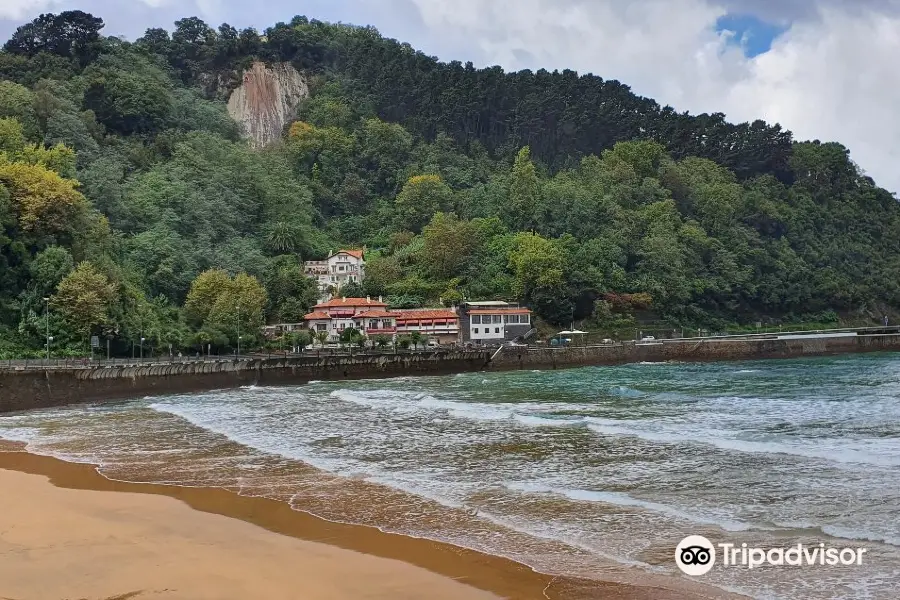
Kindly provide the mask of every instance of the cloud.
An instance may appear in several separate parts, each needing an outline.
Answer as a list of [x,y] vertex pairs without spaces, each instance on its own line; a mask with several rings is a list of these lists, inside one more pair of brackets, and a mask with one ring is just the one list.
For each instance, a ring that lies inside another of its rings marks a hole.
[[21,19],[38,11],[44,10],[53,5],[56,4],[55,0],[0,0],[0,20],[5,19],[9,19],[16,20]]
[[[824,0],[811,10],[813,3],[735,0],[638,0],[626,3],[609,0],[495,0],[487,4],[476,0],[457,0],[452,4],[437,0],[416,0],[426,26],[427,44],[447,58],[468,51],[480,65],[499,64],[508,68],[570,68],[630,84],[635,92],[691,112],[724,112],[735,122],[761,118],[790,128],[798,139],[839,140],[851,149],[853,158],[882,185],[893,191],[900,191],[900,169],[896,168],[900,153],[900,115],[893,110],[900,102],[900,72],[892,66],[900,62],[900,3],[895,0]],[[725,14],[755,14],[791,25],[773,41],[769,51],[747,58],[726,32],[717,32],[717,24]]]
[[[890,66],[900,61],[900,0],[567,0],[305,0],[299,9],[295,2],[275,0],[255,4],[234,0],[35,0],[0,0],[0,35],[9,33],[16,24],[44,10],[81,8],[107,19],[107,34],[136,38],[149,26],[170,27],[175,19],[196,14],[216,25],[224,20],[238,27],[253,26],[261,29],[300,13],[324,20],[376,25],[381,32],[446,60],[470,61],[479,66],[498,64],[507,69],[572,69],[629,84],[635,92],[690,112],[724,112],[734,122],[762,118],[793,130],[797,139],[839,140],[851,149],[853,158],[884,187],[900,192],[900,147],[900,114],[891,110],[900,103],[900,72]],[[752,22],[771,25],[771,44],[765,39],[758,56],[747,57],[738,35],[723,31],[722,23]]]

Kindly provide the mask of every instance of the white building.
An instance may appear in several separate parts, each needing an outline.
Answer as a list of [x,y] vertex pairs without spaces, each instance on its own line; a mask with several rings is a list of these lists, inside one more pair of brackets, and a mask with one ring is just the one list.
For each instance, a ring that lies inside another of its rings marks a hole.
[[460,314],[464,341],[469,341],[479,343],[494,343],[506,341],[511,341],[526,335],[532,328],[531,311],[525,307],[500,301],[485,301],[483,302],[464,302],[460,308]]
[[[386,310],[387,305],[381,299],[375,300],[368,298],[350,298],[340,297],[318,304],[314,307],[313,312],[306,315],[304,319],[309,329],[315,334],[323,331],[329,333],[329,341],[334,342],[339,340],[341,332],[348,328],[357,328],[359,323],[356,317],[361,314],[378,312],[380,314]],[[386,329],[394,329],[393,325],[389,324]],[[383,317],[376,317],[379,321]]]
[[306,275],[317,280],[320,293],[324,299],[330,297],[329,290],[334,289],[335,295],[339,294],[341,288],[349,283],[362,283],[365,276],[364,250],[340,250],[330,255],[325,261],[307,261],[304,266]]

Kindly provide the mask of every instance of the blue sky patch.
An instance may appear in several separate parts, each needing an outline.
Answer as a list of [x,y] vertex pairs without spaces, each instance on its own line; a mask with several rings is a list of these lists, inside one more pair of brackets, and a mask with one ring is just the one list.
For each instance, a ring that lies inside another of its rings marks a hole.
[[729,31],[734,32],[733,43],[743,48],[745,55],[751,58],[769,51],[774,40],[790,28],[790,24],[779,24],[766,22],[752,15],[738,14],[729,14],[718,19],[716,26],[717,32]]

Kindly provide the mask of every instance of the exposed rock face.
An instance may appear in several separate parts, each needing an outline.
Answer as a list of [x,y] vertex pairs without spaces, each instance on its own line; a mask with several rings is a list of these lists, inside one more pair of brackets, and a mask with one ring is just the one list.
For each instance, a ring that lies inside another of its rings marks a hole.
[[261,62],[255,62],[251,68],[244,73],[242,83],[231,95],[228,102],[228,110],[233,119],[238,122],[242,129],[243,135],[249,139],[253,147],[262,148],[280,139],[284,126],[294,118],[296,109],[301,100],[309,96],[309,91],[307,83],[303,76],[289,64],[277,63],[269,66]]

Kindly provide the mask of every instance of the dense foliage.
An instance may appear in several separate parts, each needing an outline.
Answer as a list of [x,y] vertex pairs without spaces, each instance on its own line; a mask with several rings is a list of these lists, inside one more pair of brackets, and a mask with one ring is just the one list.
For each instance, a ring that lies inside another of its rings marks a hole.
[[[338,246],[369,247],[366,282],[353,293],[387,296],[397,308],[472,298],[526,301],[544,321],[562,325],[578,319],[603,329],[646,320],[691,327],[799,319],[874,318],[900,305],[900,208],[895,198],[861,173],[840,143],[794,142],[789,131],[760,122],[729,125],[720,114],[689,116],[635,95],[618,82],[568,72],[506,72],[438,61],[368,29],[298,19],[260,33],[222,25],[216,31],[195,17],[179,21],[172,33],[154,28],[134,43],[101,36],[102,20],[78,11],[42,16],[17,30],[0,55],[0,355],[41,351],[49,328],[54,352],[83,352],[92,334],[109,340],[114,353],[129,353],[142,338],[150,349],[182,350],[252,344],[262,322],[297,322],[316,300],[315,286],[302,275],[302,259],[319,259]],[[223,103],[255,60],[289,62],[312,77],[312,92],[279,144],[260,152],[249,149]]]

